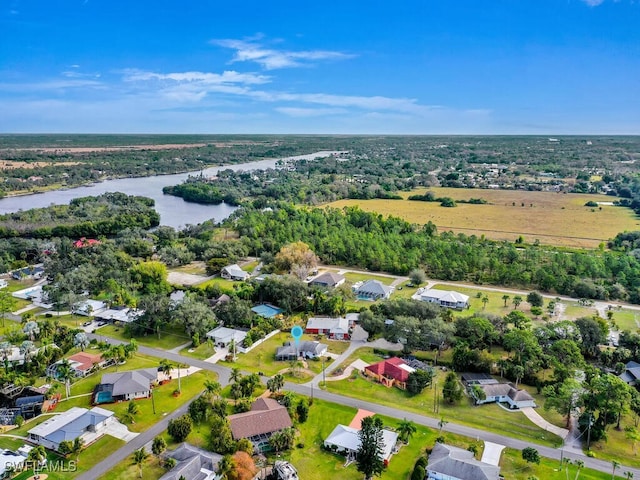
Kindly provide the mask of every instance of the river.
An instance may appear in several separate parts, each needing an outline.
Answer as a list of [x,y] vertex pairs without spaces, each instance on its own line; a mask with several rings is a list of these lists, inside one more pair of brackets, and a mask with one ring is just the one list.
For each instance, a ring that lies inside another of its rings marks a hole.
[[[238,208],[224,203],[217,205],[207,205],[185,202],[182,198],[163,194],[163,187],[181,183],[190,175],[199,175],[200,171],[178,174],[108,180],[87,186],[61,190],[53,190],[37,194],[9,197],[0,199],[0,214],[11,213],[20,210],[46,207],[53,204],[67,204],[74,198],[99,195],[108,192],[120,192],[130,195],[138,195],[155,199],[155,207],[161,218],[161,225],[165,225],[180,229],[189,224],[198,224],[211,219],[218,222],[226,218]],[[279,160],[309,160],[343,152],[322,151],[310,154],[251,162],[233,165],[207,168],[201,172],[206,176],[215,176],[219,170],[231,169],[235,171],[242,170],[262,170],[273,168]]]

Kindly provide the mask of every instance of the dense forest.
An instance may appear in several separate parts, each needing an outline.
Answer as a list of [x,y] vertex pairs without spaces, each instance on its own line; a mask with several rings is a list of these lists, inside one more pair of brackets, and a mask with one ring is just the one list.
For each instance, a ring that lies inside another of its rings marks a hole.
[[343,210],[300,208],[290,204],[281,204],[271,211],[246,209],[230,218],[225,224],[238,231],[242,243],[248,247],[250,254],[259,255],[264,252],[277,252],[283,245],[298,240],[308,243],[323,263],[356,266],[376,271],[384,271],[405,275],[418,266],[423,268],[429,277],[443,280],[460,281],[532,288],[578,297],[604,299],[627,299],[634,303],[640,303],[640,263],[636,255],[613,251],[562,250],[536,245],[518,245],[448,232],[438,234],[434,225],[428,224],[419,229],[402,219],[391,217],[387,218],[352,207]]
[[69,237],[74,238],[113,235],[124,229],[137,227],[150,228],[158,225],[160,219],[158,213],[154,209],[154,200],[145,197],[131,196],[121,193],[106,193],[96,197],[85,197],[73,199],[69,205],[52,205],[48,207],[16,212],[0,216],[0,237],[29,237],[36,238]]

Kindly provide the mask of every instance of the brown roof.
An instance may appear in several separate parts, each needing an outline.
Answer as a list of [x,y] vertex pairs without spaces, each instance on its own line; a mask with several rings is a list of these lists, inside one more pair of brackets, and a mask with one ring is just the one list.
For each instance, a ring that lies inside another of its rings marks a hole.
[[79,352],[67,358],[70,361],[74,361],[82,364],[76,368],[79,370],[85,371],[91,369],[94,364],[103,362],[103,357],[99,354],[92,354],[85,352]]
[[232,415],[228,417],[233,438],[237,440],[241,438],[248,438],[259,435],[272,433],[292,426],[292,422],[287,410],[284,406],[278,404],[275,400],[267,398],[259,398],[253,404],[250,411]]

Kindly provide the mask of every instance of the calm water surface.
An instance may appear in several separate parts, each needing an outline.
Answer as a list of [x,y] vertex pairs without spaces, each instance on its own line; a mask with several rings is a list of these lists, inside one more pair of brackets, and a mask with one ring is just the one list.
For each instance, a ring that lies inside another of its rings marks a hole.
[[[155,199],[155,209],[159,212],[161,219],[161,224],[179,229],[184,227],[188,224],[197,224],[211,219],[218,222],[228,217],[237,208],[226,204],[214,205],[204,205],[186,202],[182,198],[162,194],[163,186],[175,185],[185,180],[188,176],[201,173],[197,172],[169,175],[161,175],[148,177],[108,180],[94,185],[63,190],[48,191],[44,193],[0,199],[0,214],[10,213],[20,210],[45,207],[54,204],[67,204],[74,198],[99,195],[108,192],[122,192],[129,195],[139,195]],[[263,170],[275,167],[278,158],[247,163],[204,169],[202,173],[206,176],[214,176],[219,170],[231,169],[235,171],[242,170]],[[311,154],[282,158],[298,160],[325,157],[335,152],[323,151]]]

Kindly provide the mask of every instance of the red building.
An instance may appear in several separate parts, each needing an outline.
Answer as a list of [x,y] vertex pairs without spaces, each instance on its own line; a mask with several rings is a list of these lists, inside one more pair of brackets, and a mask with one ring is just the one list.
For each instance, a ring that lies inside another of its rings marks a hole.
[[364,371],[365,375],[374,378],[387,387],[395,386],[404,390],[406,389],[406,383],[410,374],[415,370],[404,362],[401,358],[395,357],[365,367]]

